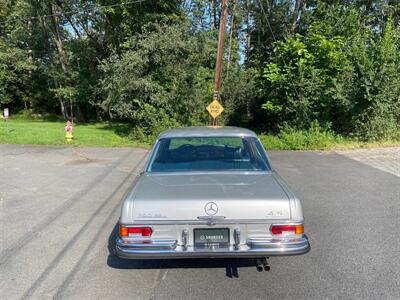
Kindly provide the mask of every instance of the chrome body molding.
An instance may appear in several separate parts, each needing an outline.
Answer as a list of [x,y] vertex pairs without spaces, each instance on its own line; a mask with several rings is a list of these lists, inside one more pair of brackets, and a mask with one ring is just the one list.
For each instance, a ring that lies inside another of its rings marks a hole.
[[283,224],[300,225],[304,223],[304,220],[293,221],[291,220],[281,220],[279,219],[275,220],[259,219],[261,220],[235,219],[225,219],[225,217],[221,218],[216,218],[206,217],[202,218],[198,220],[150,220],[152,221],[147,220],[143,220],[143,221],[139,219],[135,222],[129,223],[124,223],[125,226],[152,225],[210,225],[211,222],[213,226],[214,225],[225,224],[266,224],[266,222],[272,222],[272,220],[274,224]]
[[176,240],[160,240],[148,241],[144,240],[141,242],[128,243],[121,239],[117,239],[116,244],[116,253],[119,257],[127,259],[157,259],[166,258],[171,259],[188,258],[247,257],[251,258],[260,257],[294,255],[298,255],[306,253],[311,249],[306,234],[300,237],[292,238],[251,239],[245,244],[241,244],[237,246],[233,245],[227,248],[211,249],[200,249],[189,246],[178,245]]
[[176,240],[172,240],[160,239],[152,241],[144,240],[129,241],[129,240],[118,239],[116,243],[117,247],[122,248],[126,248],[132,250],[136,250],[140,251],[145,250],[145,251],[164,250],[168,250],[175,249],[177,246],[177,242]]

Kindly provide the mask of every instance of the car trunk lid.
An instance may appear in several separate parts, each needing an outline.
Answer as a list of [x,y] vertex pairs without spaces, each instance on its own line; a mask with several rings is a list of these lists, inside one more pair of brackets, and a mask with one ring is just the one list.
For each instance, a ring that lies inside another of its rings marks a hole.
[[165,221],[174,220],[199,220],[210,216],[227,220],[274,219],[290,219],[290,206],[289,199],[282,187],[275,178],[273,173],[219,173],[197,174],[189,174],[146,174],[141,177],[131,196],[133,201],[130,218],[136,221],[161,220]]

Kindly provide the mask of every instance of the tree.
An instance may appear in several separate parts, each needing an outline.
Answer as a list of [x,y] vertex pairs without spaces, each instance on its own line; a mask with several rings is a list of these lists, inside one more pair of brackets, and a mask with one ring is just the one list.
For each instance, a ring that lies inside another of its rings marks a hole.
[[267,111],[268,115],[277,121],[276,126],[286,121],[289,125],[299,128],[307,128],[313,120],[317,120],[321,123],[326,124],[333,122],[333,126],[337,129],[343,124],[335,122],[334,115],[339,111],[345,114],[348,96],[344,87],[351,78],[351,66],[347,57],[341,50],[343,46],[343,39],[339,37],[329,39],[322,35],[313,33],[306,37],[298,35],[294,38],[290,37],[284,42],[276,42],[275,55],[266,65],[263,76],[263,85],[266,93],[264,97],[265,101],[262,107]]
[[[115,54],[104,62],[101,68],[104,74],[101,84],[102,90],[106,96],[98,105],[115,117],[133,120],[134,124],[139,127],[145,125],[144,131],[149,134],[162,130],[162,126],[158,123],[163,116],[163,124],[177,123],[184,124],[194,124],[207,119],[204,109],[206,102],[211,98],[212,92],[209,87],[212,83],[214,56],[210,56],[210,46],[215,49],[215,43],[208,38],[206,34],[191,35],[188,27],[185,23],[176,25],[159,25],[152,23],[150,30],[144,29],[142,34],[133,37],[123,45],[127,50],[120,56]],[[148,124],[148,120],[157,120],[156,124]],[[147,111],[144,116],[142,110]]]
[[[394,138],[398,135],[399,119],[400,88],[398,83],[400,78],[399,41],[399,26],[395,26],[393,19],[389,18],[382,33],[370,24],[375,20],[366,19],[358,8],[340,4],[334,5],[321,5],[312,17],[314,21],[309,27],[305,35],[299,34],[295,37],[287,37],[286,40],[274,43],[274,53],[269,59],[259,81],[265,92],[260,102],[266,113],[259,117],[267,119],[266,125],[271,126],[286,124],[299,129],[308,128],[314,120],[331,127],[338,133],[353,134],[366,139]],[[320,15],[324,15],[324,21],[319,20]]]
[[[80,120],[115,120],[133,123],[142,136],[153,135],[164,126],[202,124],[209,123],[204,109],[211,99],[217,36],[221,0],[158,1],[88,0],[2,0],[0,4],[0,105],[6,105],[15,110],[29,108],[34,112],[46,112]],[[291,0],[281,1],[259,0],[231,0],[230,5],[225,50],[221,100],[226,110],[219,122],[276,130],[288,123],[295,130],[309,127],[317,121],[338,133],[368,138],[396,137],[399,125],[399,33],[400,5],[398,1],[330,0]]]
[[352,120],[355,126],[355,130],[358,135],[367,139],[397,138],[400,124],[400,26],[394,27],[393,20],[389,19],[385,27],[383,34],[376,37],[371,37],[369,33],[354,40],[352,47],[353,54],[352,58],[356,67],[356,76],[354,91],[356,102],[354,107]]
[[0,105],[3,106],[13,103],[25,103],[26,107],[31,100],[32,94],[30,81],[31,73],[36,67],[30,58],[30,43],[29,28],[27,23],[19,22],[14,22],[8,25],[7,21],[11,19],[17,19],[25,17],[29,12],[29,8],[24,1],[5,1],[0,4],[0,22],[4,23],[0,28]]

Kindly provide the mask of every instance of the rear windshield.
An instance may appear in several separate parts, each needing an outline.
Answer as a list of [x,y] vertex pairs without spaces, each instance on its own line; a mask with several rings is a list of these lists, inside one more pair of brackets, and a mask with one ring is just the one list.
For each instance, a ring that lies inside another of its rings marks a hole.
[[223,171],[227,170],[250,171],[266,171],[270,170],[267,158],[261,145],[257,139],[252,137],[186,137],[184,138],[165,138],[160,140],[155,147],[155,150],[148,169],[149,172],[211,171]]

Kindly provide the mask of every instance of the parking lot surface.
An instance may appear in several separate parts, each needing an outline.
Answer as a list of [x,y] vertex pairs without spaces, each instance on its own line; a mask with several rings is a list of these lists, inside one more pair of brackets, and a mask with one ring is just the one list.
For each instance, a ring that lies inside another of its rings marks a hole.
[[116,258],[112,252],[121,199],[132,184],[142,168],[147,154],[147,150],[130,148],[73,148],[0,145],[0,299],[279,299],[400,299],[400,242],[399,238],[400,218],[400,177],[396,175],[397,155],[386,154],[382,162],[366,163],[369,156],[380,156],[378,152],[363,153],[365,160],[355,153],[271,151],[269,155],[273,165],[302,200],[307,232],[312,246],[311,252],[302,256],[270,258],[271,271],[258,273],[251,260],[228,260],[224,259],[129,261]]
[[389,147],[387,148],[364,149],[348,150],[336,151],[336,153],[343,155],[360,162],[378,169],[392,174],[396,176],[400,177],[400,147]]

